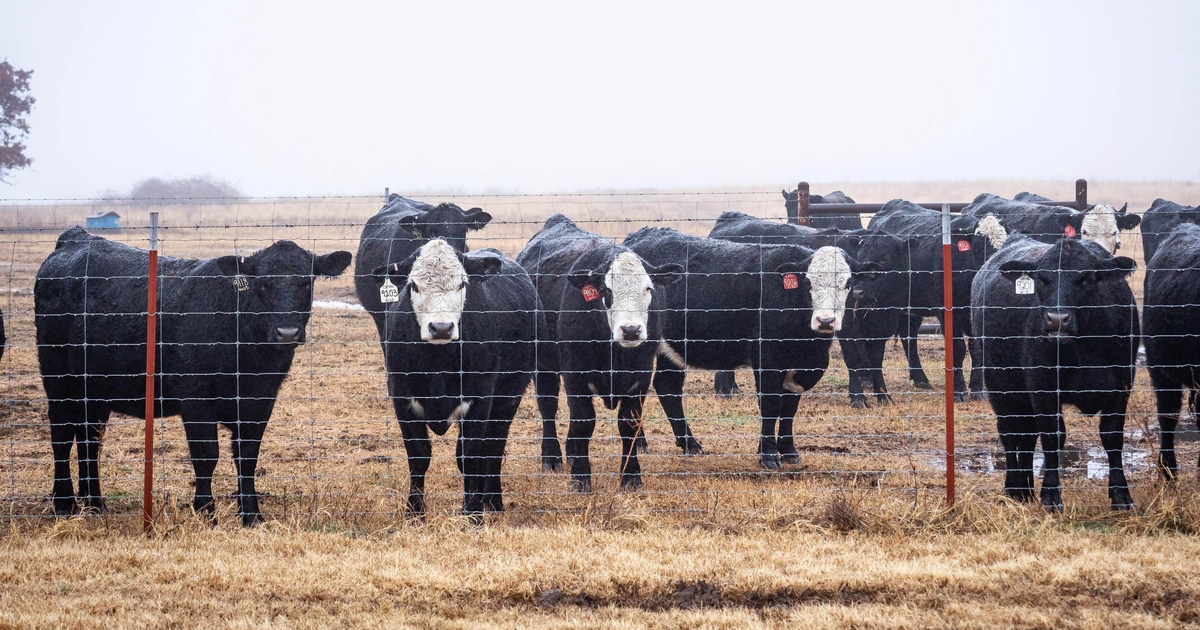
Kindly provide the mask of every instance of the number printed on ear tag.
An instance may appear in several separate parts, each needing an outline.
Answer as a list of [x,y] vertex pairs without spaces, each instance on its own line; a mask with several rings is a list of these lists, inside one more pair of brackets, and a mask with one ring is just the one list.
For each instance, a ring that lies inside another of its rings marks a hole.
[[584,299],[588,302],[592,301],[596,299],[600,296],[599,292],[592,284],[587,284],[582,287],[582,292]]
[[1015,282],[1015,292],[1019,295],[1029,295],[1034,293],[1034,281],[1026,274],[1022,274]]
[[379,289],[380,299],[381,303],[391,303],[399,301],[399,290],[392,282],[390,278],[386,278]]
[[797,289],[799,286],[798,278],[796,274],[788,273],[783,276],[783,286],[785,290],[790,290]]
[[245,291],[249,289],[249,283],[247,278],[242,275],[238,275],[233,278],[232,282],[235,287],[237,291],[241,292]]

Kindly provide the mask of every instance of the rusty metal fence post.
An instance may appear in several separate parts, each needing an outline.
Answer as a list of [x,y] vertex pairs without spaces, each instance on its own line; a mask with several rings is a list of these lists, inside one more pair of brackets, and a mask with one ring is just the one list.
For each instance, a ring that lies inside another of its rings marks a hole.
[[954,445],[955,429],[954,405],[955,401],[954,381],[955,371],[953,348],[953,289],[950,220],[951,222],[950,204],[943,204],[941,208],[944,308],[942,332],[944,341],[945,388],[946,496],[947,507],[953,507],[955,502],[955,449]]
[[145,388],[145,436],[143,466],[143,504],[142,517],[143,531],[148,534],[152,529],[153,515],[152,495],[153,490],[154,408],[155,403],[157,294],[158,274],[158,212],[150,212],[150,245],[149,249],[147,285],[146,373]]

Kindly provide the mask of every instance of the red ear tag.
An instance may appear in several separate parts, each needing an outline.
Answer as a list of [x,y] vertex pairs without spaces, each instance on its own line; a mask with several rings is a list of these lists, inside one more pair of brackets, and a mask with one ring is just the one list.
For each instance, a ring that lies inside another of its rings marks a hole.
[[957,248],[959,252],[965,252],[971,250],[971,245],[969,241],[965,240],[957,240]]
[[783,285],[785,290],[790,290],[797,289],[799,286],[797,275],[790,273],[783,275]]
[[1064,231],[1065,236],[1069,238],[1074,238],[1076,235],[1076,231],[1073,226],[1068,224],[1065,228]]
[[582,293],[585,300],[589,302],[594,300],[598,298],[600,294],[598,290],[591,284],[587,284],[582,287]]

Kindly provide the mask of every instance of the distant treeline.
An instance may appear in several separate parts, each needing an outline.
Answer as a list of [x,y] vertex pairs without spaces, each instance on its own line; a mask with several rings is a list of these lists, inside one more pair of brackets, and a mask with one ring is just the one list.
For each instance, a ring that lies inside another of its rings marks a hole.
[[187,178],[165,179],[156,177],[144,179],[134,184],[127,194],[111,189],[107,190],[100,196],[104,199],[139,199],[143,200],[156,199],[241,199],[246,197],[237,186],[209,174]]

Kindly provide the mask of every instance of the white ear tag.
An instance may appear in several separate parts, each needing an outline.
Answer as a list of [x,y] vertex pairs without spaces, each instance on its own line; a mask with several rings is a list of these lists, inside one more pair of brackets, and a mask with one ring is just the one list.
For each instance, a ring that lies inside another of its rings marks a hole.
[[379,289],[380,299],[382,303],[391,303],[399,301],[399,290],[392,282],[390,278],[386,278]]
[[1034,293],[1034,281],[1026,274],[1022,274],[1015,282],[1015,292],[1019,295],[1029,295]]

